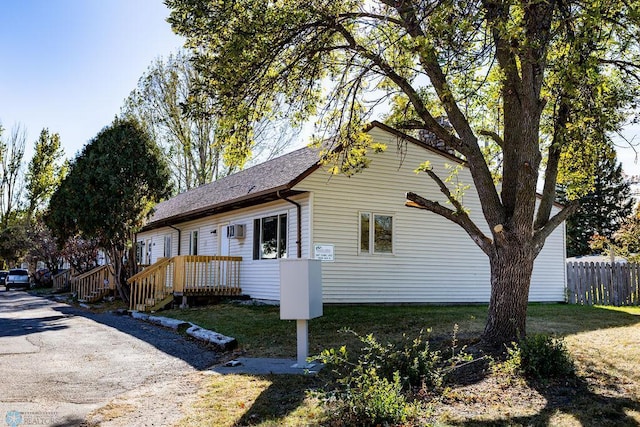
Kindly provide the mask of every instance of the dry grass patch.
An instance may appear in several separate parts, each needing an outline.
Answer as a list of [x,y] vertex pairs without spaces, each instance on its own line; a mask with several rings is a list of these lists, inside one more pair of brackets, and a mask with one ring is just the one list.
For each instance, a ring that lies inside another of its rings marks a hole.
[[127,403],[119,402],[112,402],[90,413],[87,418],[92,420],[92,423],[96,423],[93,425],[98,425],[103,422],[112,421],[123,417],[137,409],[136,406]]
[[[528,325],[530,333],[545,333],[565,338],[566,346],[576,363],[578,378],[532,382],[479,362],[473,372],[467,371],[452,379],[440,396],[429,392],[420,396],[425,410],[415,425],[488,426],[640,426],[640,308],[583,307],[558,304],[532,304],[529,309]],[[254,425],[261,426],[340,425],[340,420],[327,419],[320,403],[308,392],[319,387],[318,379],[290,376],[210,376],[194,411],[180,424],[186,426],[233,426]],[[361,334],[373,333],[381,343],[400,341],[403,333],[410,337],[417,337],[422,329],[432,328],[431,341],[447,349],[455,323],[459,326],[458,338],[471,345],[483,330],[487,306],[325,306],[325,316],[310,321],[310,354],[317,354],[324,348],[357,347],[357,339],[351,334],[338,333],[339,329],[347,327]],[[242,352],[251,357],[293,357],[295,353],[295,323],[279,320],[278,307],[243,306],[230,303],[195,310],[171,311],[166,313],[237,338]]]
[[317,401],[306,391],[317,386],[316,378],[293,375],[274,375],[264,376],[212,374],[190,414],[180,422],[180,426],[188,427],[209,426],[241,426],[252,425],[265,427],[286,426],[290,427],[320,425],[324,423],[323,412]]

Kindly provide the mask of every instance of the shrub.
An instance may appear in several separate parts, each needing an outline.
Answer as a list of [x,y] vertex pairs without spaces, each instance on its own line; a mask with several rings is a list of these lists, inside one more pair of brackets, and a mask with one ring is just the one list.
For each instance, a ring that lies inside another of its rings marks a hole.
[[526,377],[531,379],[542,380],[556,378],[563,378],[574,374],[575,369],[573,360],[568,352],[562,339],[552,337],[542,334],[536,334],[527,337],[516,344],[507,349],[509,356],[506,363],[512,364]]
[[333,418],[339,420],[341,425],[353,425],[370,426],[404,424],[417,413],[415,405],[409,403],[403,393],[399,373],[395,373],[392,381],[380,377],[374,369],[368,369],[353,379],[349,386],[337,393],[329,406],[337,417]]
[[346,425],[392,425],[403,424],[417,415],[417,406],[408,401],[406,395],[415,388],[422,387],[438,390],[442,385],[445,373],[451,370],[457,362],[468,359],[463,351],[457,349],[455,338],[452,346],[451,359],[443,358],[442,353],[431,348],[428,341],[423,339],[423,333],[413,340],[403,336],[401,343],[381,345],[373,335],[361,336],[351,330],[342,330],[356,335],[362,345],[360,351],[353,354],[348,352],[345,346],[338,349],[325,349],[318,358],[335,376],[335,389],[325,394],[325,402],[334,415]]
[[440,352],[431,349],[428,341],[422,339],[422,331],[419,336],[412,340],[403,335],[403,340],[398,344],[388,343],[382,346],[372,334],[361,336],[350,330],[342,330],[345,332],[355,334],[363,345],[359,352],[353,355],[347,352],[346,348],[324,350],[319,357],[338,377],[342,383],[350,383],[354,377],[361,375],[364,371],[373,368],[380,377],[392,381],[395,373],[397,372],[404,387],[417,387],[421,386],[438,387],[442,384],[443,376],[443,360]]

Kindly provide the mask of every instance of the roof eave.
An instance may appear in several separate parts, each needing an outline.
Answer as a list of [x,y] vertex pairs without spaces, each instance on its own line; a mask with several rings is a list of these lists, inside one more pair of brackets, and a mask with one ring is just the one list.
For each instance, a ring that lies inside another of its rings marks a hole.
[[288,184],[266,190],[259,193],[250,194],[242,197],[223,202],[218,204],[168,217],[160,220],[151,222],[143,226],[139,231],[142,232],[177,224],[202,218],[208,216],[250,206],[254,204],[266,203],[281,198],[280,195],[285,197],[303,193],[299,191],[292,191],[293,182],[297,183],[300,180],[295,180]]

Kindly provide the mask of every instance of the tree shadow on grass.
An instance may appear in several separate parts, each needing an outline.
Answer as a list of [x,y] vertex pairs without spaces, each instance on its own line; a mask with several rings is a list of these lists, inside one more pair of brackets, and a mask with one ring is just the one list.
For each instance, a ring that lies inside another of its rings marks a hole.
[[[258,377],[270,382],[270,385],[264,390],[236,423],[237,426],[248,426],[270,421],[274,423],[273,425],[281,425],[279,421],[287,417],[304,403],[308,390],[317,390],[320,384],[320,380],[314,376],[292,375],[266,375]],[[305,425],[309,425],[305,421]]]
[[[620,390],[611,390],[611,395],[600,394],[592,390],[584,379],[577,377],[573,377],[563,381],[558,381],[551,383],[532,381],[528,382],[529,386],[534,389],[546,399],[546,406],[536,414],[529,416],[499,417],[489,420],[478,421],[474,420],[453,424],[460,426],[554,426],[554,419],[562,415],[570,417],[580,426],[640,426],[639,422],[630,415],[629,411],[640,412],[640,401],[621,396],[614,396],[614,394],[620,394]],[[612,384],[614,389],[617,379],[599,371],[598,375],[604,377],[606,384]]]

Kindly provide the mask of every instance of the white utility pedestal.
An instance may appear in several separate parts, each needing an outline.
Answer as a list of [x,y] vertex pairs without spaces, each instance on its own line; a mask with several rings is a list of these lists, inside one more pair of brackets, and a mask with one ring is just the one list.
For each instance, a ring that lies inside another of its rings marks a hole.
[[280,259],[280,320],[296,320],[297,336],[297,363],[292,367],[303,368],[310,368],[314,366],[307,364],[308,352],[308,320],[314,318],[322,316],[323,312],[322,297],[322,283],[321,260],[296,258],[298,259]]

